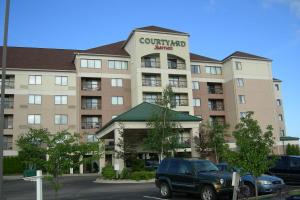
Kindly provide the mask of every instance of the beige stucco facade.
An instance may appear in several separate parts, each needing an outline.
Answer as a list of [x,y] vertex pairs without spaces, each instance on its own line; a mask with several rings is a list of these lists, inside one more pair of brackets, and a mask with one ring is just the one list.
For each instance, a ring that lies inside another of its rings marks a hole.
[[[272,125],[274,129],[274,138],[277,145],[281,135],[286,134],[281,92],[281,82],[273,81],[271,60],[257,57],[230,56],[224,60],[195,59],[191,58],[189,46],[189,35],[185,33],[157,31],[134,29],[121,48],[128,53],[126,55],[114,54],[109,51],[100,53],[74,50],[74,71],[52,70],[8,69],[7,74],[14,78],[14,88],[6,88],[6,94],[9,98],[13,98],[13,108],[5,108],[5,113],[13,125],[5,129],[4,136],[12,136],[12,148],[4,150],[6,155],[15,155],[17,149],[15,140],[30,127],[39,127],[48,128],[51,133],[64,129],[89,135],[93,134],[114,117],[145,101],[153,102],[160,98],[163,90],[170,83],[176,96],[176,106],[175,110],[202,117],[204,122],[219,121],[229,123],[231,132],[240,120],[241,114],[250,111],[254,111],[254,115],[263,129],[268,125]],[[68,119],[66,125],[56,125],[53,117],[58,114],[67,115]],[[41,104],[34,105],[27,103],[30,94],[40,95],[42,100]],[[28,79],[29,75],[41,75],[42,83],[38,85],[30,85]],[[54,96],[67,95],[67,105],[54,105]],[[28,125],[28,115],[41,115],[39,125]],[[68,77],[68,83],[64,86],[54,84],[56,75]],[[98,62],[93,67],[83,66],[82,61]],[[199,66],[199,72],[192,70],[191,66]],[[234,143],[233,137],[229,137],[227,142]],[[117,63],[115,68],[110,66],[112,61]],[[239,102],[242,95],[244,103]]]

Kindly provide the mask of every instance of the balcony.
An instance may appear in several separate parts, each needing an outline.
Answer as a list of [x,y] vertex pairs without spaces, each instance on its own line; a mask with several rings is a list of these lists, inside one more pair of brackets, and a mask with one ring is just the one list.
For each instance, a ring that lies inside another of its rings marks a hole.
[[209,94],[223,94],[223,89],[222,84],[214,83],[207,83],[208,91]]
[[4,129],[13,129],[13,120],[11,119],[5,119],[4,122]]
[[182,62],[178,62],[168,61],[168,68],[171,69],[176,69],[185,70],[186,68],[186,64]]
[[160,62],[158,61],[142,60],[141,65],[141,67],[146,68],[160,68]]
[[101,89],[101,81],[96,79],[82,79],[81,89],[84,91],[100,91]]
[[[6,99],[5,97],[4,104],[4,109],[13,109],[14,105],[14,100],[12,99]],[[1,101],[0,104],[1,106]]]
[[[15,80],[14,82],[14,80],[10,80],[6,79],[5,82],[5,89],[14,89]],[[0,80],[0,88],[2,83]]]
[[84,102],[83,104],[82,102],[81,109],[86,110],[97,110],[101,109],[101,103],[88,102]]
[[102,124],[101,122],[81,122],[81,129],[97,129],[101,128]]
[[173,105],[178,106],[188,106],[188,98],[178,98],[180,99],[175,99],[172,101]]
[[153,103],[151,104],[156,104],[160,102],[161,101],[161,97],[150,97],[144,96],[143,99],[144,102]]
[[169,85],[172,87],[183,88],[187,88],[187,81],[185,80],[169,80]]
[[224,105],[223,100],[209,100],[208,102],[208,106],[210,111],[224,111]]
[[142,81],[142,85],[144,86],[159,87],[161,86],[161,80],[159,79],[143,78]]

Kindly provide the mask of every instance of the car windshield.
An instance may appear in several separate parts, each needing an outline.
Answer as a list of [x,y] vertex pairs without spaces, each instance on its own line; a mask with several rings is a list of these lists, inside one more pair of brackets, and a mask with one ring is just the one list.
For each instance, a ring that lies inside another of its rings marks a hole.
[[202,161],[196,161],[194,162],[194,166],[197,172],[204,172],[219,171],[218,167],[211,162],[209,161],[204,160]]

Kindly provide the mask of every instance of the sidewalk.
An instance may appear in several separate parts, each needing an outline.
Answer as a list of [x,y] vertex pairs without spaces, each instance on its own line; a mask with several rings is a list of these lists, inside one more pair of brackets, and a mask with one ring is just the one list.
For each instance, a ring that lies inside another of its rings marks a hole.
[[[98,177],[98,173],[87,173],[85,174],[64,174],[61,176],[66,177],[73,177],[88,176],[93,176]],[[5,175],[7,176],[3,176],[3,180],[10,180],[8,181],[15,180],[20,180],[24,178],[24,176],[22,175]],[[46,175],[45,173],[44,176]]]

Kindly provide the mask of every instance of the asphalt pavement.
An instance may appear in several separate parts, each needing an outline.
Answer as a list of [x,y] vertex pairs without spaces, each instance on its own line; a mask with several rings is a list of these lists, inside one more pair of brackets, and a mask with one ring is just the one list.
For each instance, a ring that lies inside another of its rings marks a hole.
[[[124,184],[108,184],[94,183],[97,177],[95,176],[79,176],[75,177],[62,177],[61,181],[62,185],[62,189],[58,193],[59,200],[161,200],[158,190],[153,183]],[[35,200],[35,182],[26,181],[22,180],[4,180],[4,194],[7,200]],[[44,180],[43,186],[44,200],[50,200],[54,199],[54,192],[49,183]],[[175,194],[172,199],[177,200],[192,200],[199,199],[199,197],[189,197],[184,194]]]

